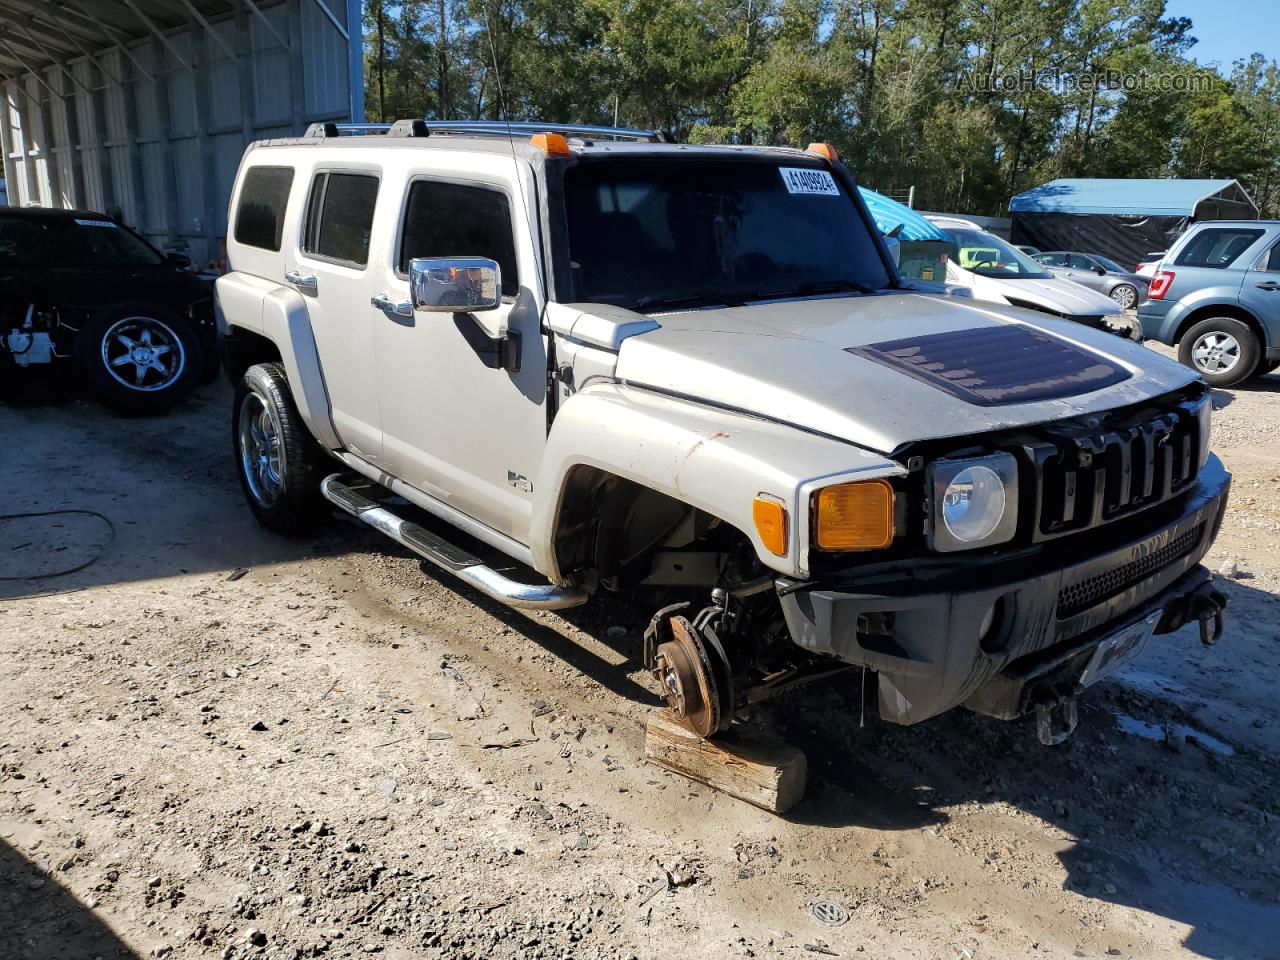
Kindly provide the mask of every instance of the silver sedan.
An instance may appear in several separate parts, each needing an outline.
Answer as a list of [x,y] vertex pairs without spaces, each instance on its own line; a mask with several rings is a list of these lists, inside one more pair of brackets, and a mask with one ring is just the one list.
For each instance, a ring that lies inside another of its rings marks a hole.
[[1075,281],[1105,294],[1126,310],[1135,308],[1138,303],[1146,299],[1150,285],[1150,278],[1125,269],[1111,259],[1100,255],[1061,251],[1053,251],[1036,254],[1033,258],[1056,276]]

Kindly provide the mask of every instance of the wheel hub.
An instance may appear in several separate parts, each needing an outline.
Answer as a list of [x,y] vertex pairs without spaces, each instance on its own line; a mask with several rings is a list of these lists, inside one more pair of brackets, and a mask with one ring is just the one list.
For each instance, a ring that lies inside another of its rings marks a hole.
[[102,361],[109,375],[118,382],[132,390],[143,392],[154,392],[170,387],[181,377],[187,359],[180,338],[168,325],[154,317],[140,316],[126,318],[115,323],[104,333],[101,344]]
[[671,710],[700,736],[707,737],[721,729],[721,696],[708,653],[692,624],[683,616],[674,616],[669,619],[673,639],[657,647],[655,673],[662,685],[664,695]]

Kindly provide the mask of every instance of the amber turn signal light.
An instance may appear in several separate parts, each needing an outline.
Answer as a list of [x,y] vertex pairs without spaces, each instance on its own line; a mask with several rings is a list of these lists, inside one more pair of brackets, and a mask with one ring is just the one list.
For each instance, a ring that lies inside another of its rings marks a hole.
[[542,150],[549,156],[570,156],[570,151],[567,142],[563,135],[556,133],[543,133],[534,135],[529,139],[532,145]]
[[891,545],[894,531],[894,494],[892,486],[885,480],[871,480],[830,486],[820,490],[815,499],[814,522],[814,541],[820,549],[838,551],[879,549]]
[[788,547],[788,535],[787,510],[781,502],[765,496],[757,496],[753,502],[753,520],[758,534],[765,548],[777,556],[786,556]]

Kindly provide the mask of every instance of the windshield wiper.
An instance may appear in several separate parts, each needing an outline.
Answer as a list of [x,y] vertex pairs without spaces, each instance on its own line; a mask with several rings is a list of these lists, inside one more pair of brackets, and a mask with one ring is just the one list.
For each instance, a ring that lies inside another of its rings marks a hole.
[[652,295],[640,298],[629,308],[637,312],[684,306],[696,306],[719,305],[730,307],[739,307],[743,305],[743,300],[725,294],[721,292],[700,291],[673,295]]
[[873,288],[859,282],[850,280],[829,280],[827,281],[815,281],[798,285],[794,287],[775,291],[761,291],[753,295],[751,299],[777,299],[787,297],[815,295],[845,292],[856,292],[862,294],[869,294],[874,292]]

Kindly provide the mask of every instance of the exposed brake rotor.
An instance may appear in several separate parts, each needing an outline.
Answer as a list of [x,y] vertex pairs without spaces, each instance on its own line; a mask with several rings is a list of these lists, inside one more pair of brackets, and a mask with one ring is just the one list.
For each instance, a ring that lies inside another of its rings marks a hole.
[[656,654],[656,674],[663,686],[663,692],[670,709],[702,737],[707,737],[720,730],[723,717],[721,694],[706,646],[689,620],[682,616],[672,616],[669,620],[672,639],[659,645]]

